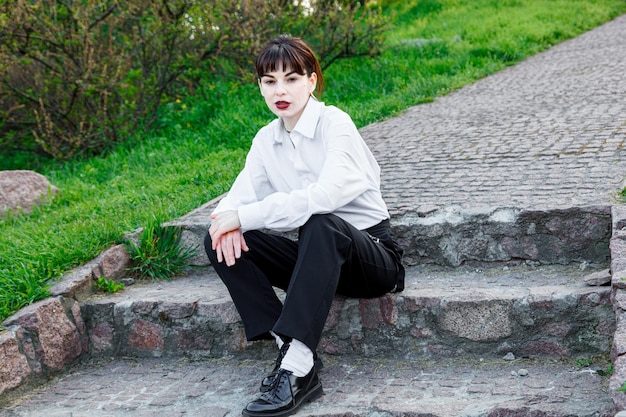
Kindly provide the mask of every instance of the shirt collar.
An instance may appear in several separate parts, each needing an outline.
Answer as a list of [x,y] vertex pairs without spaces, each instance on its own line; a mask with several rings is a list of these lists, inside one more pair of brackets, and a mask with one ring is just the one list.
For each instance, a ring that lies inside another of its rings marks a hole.
[[[308,138],[313,139],[323,105],[324,104],[313,97],[310,97],[305,108],[292,132],[296,132]],[[275,136],[274,142],[278,143],[282,143],[282,134],[288,134],[281,119],[278,124],[278,125],[281,132]]]

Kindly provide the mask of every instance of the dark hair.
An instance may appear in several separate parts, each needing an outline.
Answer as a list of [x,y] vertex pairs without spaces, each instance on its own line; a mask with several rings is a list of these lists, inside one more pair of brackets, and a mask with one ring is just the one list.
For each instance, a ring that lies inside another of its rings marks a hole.
[[324,89],[324,81],[320,64],[313,50],[301,39],[292,37],[288,35],[281,35],[266,43],[256,59],[256,67],[257,75],[259,79],[264,75],[270,72],[276,71],[279,64],[282,64],[282,70],[285,71],[289,68],[299,74],[310,76],[314,71],[317,75],[316,93],[321,97]]

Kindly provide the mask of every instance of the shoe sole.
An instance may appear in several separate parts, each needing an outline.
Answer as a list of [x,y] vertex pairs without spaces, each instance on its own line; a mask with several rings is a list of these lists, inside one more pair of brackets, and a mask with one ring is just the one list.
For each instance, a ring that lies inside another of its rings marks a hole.
[[250,412],[244,409],[241,415],[248,417],[285,417],[290,415],[296,412],[303,404],[314,401],[318,398],[323,395],[323,389],[320,381],[317,386],[316,386],[304,396],[292,408],[278,412],[272,413],[263,413]]

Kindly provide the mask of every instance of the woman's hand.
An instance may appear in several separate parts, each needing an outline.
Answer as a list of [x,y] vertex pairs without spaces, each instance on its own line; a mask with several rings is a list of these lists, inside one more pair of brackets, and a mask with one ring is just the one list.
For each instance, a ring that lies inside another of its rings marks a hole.
[[238,215],[237,210],[231,210],[211,215],[212,221],[209,231],[212,241],[213,250],[216,251],[218,262],[225,261],[227,266],[231,266],[235,264],[236,259],[240,259],[242,250],[248,252],[248,248],[240,228],[241,226]]

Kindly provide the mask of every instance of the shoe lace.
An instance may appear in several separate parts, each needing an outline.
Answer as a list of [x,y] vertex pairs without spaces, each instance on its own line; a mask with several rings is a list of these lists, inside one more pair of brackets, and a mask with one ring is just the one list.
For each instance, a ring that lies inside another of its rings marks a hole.
[[276,360],[276,366],[279,367],[286,354],[288,349],[289,349],[290,344],[288,343],[284,343],[280,349],[279,354]]
[[267,399],[278,396],[281,391],[284,384],[290,384],[290,380],[289,377],[293,372],[280,368],[277,373],[270,386],[268,391],[261,396]]
[[277,375],[272,384],[272,388],[274,388],[278,390],[280,390],[284,384],[289,384],[290,382],[289,377],[292,373],[293,372],[280,368],[277,374]]
[[280,353],[278,354],[278,358],[279,360],[280,358],[281,362],[287,353],[288,348],[289,350],[289,343],[283,343],[283,345],[280,349]]

